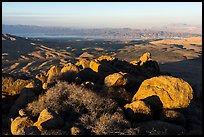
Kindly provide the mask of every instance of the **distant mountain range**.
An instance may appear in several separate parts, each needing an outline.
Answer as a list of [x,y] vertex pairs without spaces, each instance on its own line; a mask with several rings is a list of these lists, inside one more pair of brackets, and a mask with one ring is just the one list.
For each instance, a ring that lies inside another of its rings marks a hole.
[[105,38],[117,37],[126,39],[127,38],[143,39],[156,38],[175,38],[186,37],[197,36],[201,36],[201,34],[197,33],[192,33],[192,30],[188,33],[181,30],[180,32],[176,32],[172,28],[172,33],[170,28],[163,29],[159,28],[147,29],[141,29],[121,28],[112,28],[88,29],[67,28],[63,27],[47,27],[28,25],[7,25],[3,24],[2,27],[2,33],[7,34],[12,34],[20,36],[32,34],[38,34],[53,35],[70,35],[89,36],[102,36]]

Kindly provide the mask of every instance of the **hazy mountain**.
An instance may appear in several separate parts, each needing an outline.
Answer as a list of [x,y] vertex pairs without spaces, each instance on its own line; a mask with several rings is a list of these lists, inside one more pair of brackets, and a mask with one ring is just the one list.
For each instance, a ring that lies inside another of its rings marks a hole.
[[127,39],[126,38],[140,39],[147,38],[166,38],[185,37],[196,36],[201,35],[196,33],[194,34],[190,33],[184,32],[175,32],[177,31],[171,32],[170,30],[172,29],[163,29],[159,28],[149,29],[141,29],[121,28],[117,28],[91,29],[70,28],[56,27],[44,27],[40,26],[24,25],[7,25],[3,24],[2,27],[2,33],[13,34],[20,36],[23,36],[20,34],[28,34],[39,33],[47,35],[70,35],[89,36],[102,36],[105,38],[112,38],[114,37]]

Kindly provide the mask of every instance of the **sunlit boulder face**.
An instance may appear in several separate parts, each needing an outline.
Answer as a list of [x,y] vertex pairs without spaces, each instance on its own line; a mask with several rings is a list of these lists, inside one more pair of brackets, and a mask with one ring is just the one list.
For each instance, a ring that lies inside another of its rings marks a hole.
[[47,75],[48,76],[54,76],[59,75],[60,71],[61,73],[61,68],[57,66],[53,66],[48,70]]
[[90,60],[84,59],[80,59],[79,61],[74,64],[79,67],[81,66],[83,69],[88,68],[89,68]]
[[54,110],[48,109],[44,109],[40,114],[38,118],[37,122],[34,123],[34,126],[38,126],[36,127],[41,131],[47,129],[51,129],[60,128],[63,124],[64,121],[63,120],[60,116],[56,115],[58,114],[53,111]]
[[141,65],[146,62],[152,60],[151,57],[151,53],[147,52],[145,53],[141,56],[139,60],[141,61],[140,65]]
[[98,72],[102,74],[109,74],[113,72],[114,72],[113,66],[112,68],[111,65],[105,62],[106,63],[100,63],[96,61],[92,60],[91,61],[89,65],[89,66],[93,71]]
[[159,77],[154,77],[143,81],[141,85],[136,93],[133,98],[132,101],[144,99],[150,96],[155,95],[159,97],[163,105],[163,108],[173,109],[178,108],[184,108],[188,107],[193,97],[193,92],[192,88],[187,82],[180,78],[177,78],[169,76],[157,76]]
[[150,52],[147,52],[145,53],[141,56],[140,56],[139,60],[134,60],[129,63],[132,64],[136,66],[140,65],[141,66],[145,63],[149,61],[152,61],[151,54]]
[[111,74],[106,77],[105,78],[104,82],[106,86],[110,87],[113,86],[123,86],[127,85],[128,81],[129,80],[125,77],[123,76],[127,73],[118,72],[120,73],[117,73]]
[[101,64],[95,61],[91,61],[89,65],[89,66],[93,71],[98,72],[99,72],[99,67]]
[[115,59],[114,57],[108,56],[104,55],[106,56],[101,56],[96,59],[96,60],[100,62],[100,61],[104,60],[109,61],[111,61]]
[[64,73],[68,71],[79,72],[79,68],[78,70],[77,66],[73,65],[75,64],[69,63],[65,65],[64,66],[61,70],[61,73]]
[[35,78],[40,80],[42,83],[42,84],[46,82],[47,79],[46,76],[40,73],[39,75],[38,73],[35,77]]
[[61,68],[57,66],[52,66],[48,71],[46,77],[47,75],[47,83],[51,82],[54,78],[55,80],[55,77],[59,76],[61,73]]
[[33,121],[31,120],[27,117],[19,117],[21,116],[17,117],[11,122],[11,133],[14,135],[25,135],[25,131],[24,131],[26,127],[29,127],[33,125]]
[[149,105],[142,101],[138,101],[140,100],[136,101],[135,101],[129,104],[126,104],[124,107],[128,117],[132,120],[137,121],[144,121],[151,120],[152,118],[152,112]]

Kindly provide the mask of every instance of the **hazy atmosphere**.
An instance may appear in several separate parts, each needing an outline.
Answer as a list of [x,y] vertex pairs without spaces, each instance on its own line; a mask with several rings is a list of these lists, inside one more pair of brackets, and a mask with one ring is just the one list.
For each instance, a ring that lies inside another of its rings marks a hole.
[[14,25],[20,24],[25,25],[52,26],[75,27],[101,28],[108,27],[128,27],[132,28],[156,26],[172,24],[182,24],[201,25],[202,21],[202,2],[151,2],[115,2],[39,2],[3,2],[2,7],[2,20],[3,24]]

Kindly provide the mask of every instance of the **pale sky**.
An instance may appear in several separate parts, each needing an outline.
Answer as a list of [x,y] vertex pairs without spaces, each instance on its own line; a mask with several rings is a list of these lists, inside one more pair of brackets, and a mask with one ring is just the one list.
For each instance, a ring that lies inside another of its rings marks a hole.
[[165,25],[170,24],[183,23],[193,25],[202,25],[202,2],[2,2],[2,24],[14,25],[18,24],[25,25],[51,26],[74,27],[98,28],[111,27],[126,27],[135,28],[139,26]]

